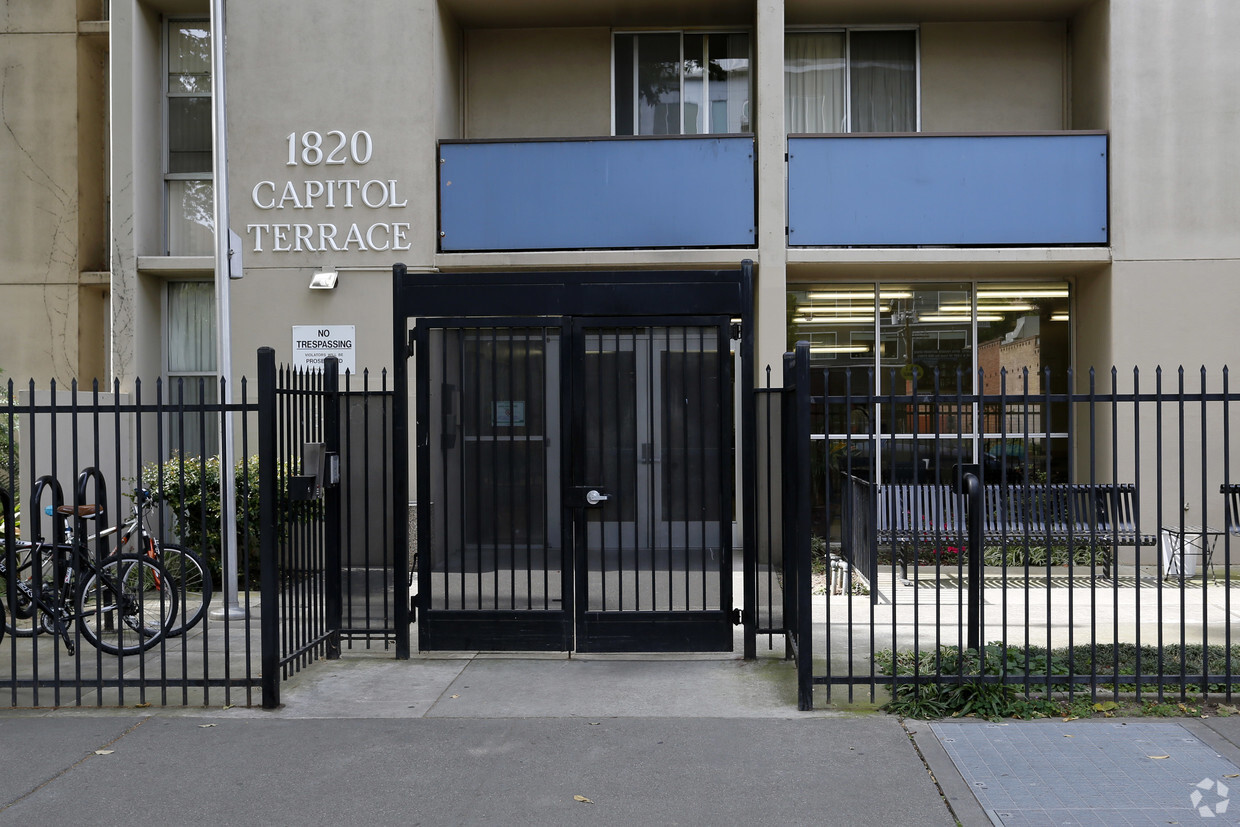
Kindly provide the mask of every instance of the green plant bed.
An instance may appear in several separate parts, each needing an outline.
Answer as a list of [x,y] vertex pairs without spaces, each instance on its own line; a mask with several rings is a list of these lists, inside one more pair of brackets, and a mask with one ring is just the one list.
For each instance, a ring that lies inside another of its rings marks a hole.
[[[1228,674],[1228,648],[1210,645],[1208,652],[1200,645],[1166,645],[1160,654],[1157,647],[1105,644],[1048,650],[1039,647],[1007,646],[991,642],[980,652],[949,646],[921,653],[881,651],[873,655],[878,674],[897,676],[887,711],[914,719],[972,716],[990,719],[1092,714],[1190,714],[1189,709],[1200,709],[1203,687],[1192,678],[1202,672],[1203,656],[1207,658],[1206,671],[1212,675]],[[1231,692],[1240,695],[1240,645],[1230,649]],[[899,682],[898,678],[916,675],[941,675],[958,681],[939,684]],[[1096,690],[1085,684],[1056,681],[1055,676],[1085,676],[1097,674]],[[1217,696],[1228,694],[1227,684],[1212,683],[1204,687],[1204,693]],[[1159,676],[1177,678],[1176,684],[1164,684],[1159,696]],[[1082,697],[1110,696],[1105,700],[1082,705]],[[1230,706],[1216,703],[1218,714],[1229,714]],[[1138,662],[1142,675],[1137,683]],[[1118,693],[1123,703],[1113,700]],[[1184,687],[1177,685],[1183,675]]]

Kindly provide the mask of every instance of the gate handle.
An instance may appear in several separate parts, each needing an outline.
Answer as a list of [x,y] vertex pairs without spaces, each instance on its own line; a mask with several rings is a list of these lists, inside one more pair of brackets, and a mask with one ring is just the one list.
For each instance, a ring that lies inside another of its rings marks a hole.
[[588,504],[592,506],[597,505],[608,500],[609,496],[592,489],[585,494],[585,499]]

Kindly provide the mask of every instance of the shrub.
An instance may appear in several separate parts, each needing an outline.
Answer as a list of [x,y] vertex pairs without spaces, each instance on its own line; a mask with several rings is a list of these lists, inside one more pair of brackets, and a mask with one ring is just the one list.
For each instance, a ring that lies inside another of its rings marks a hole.
[[[172,517],[171,530],[185,546],[198,551],[207,560],[216,581],[220,583],[222,570],[220,460],[218,456],[207,457],[205,461],[199,456],[186,457],[177,455],[162,464],[152,463],[142,468],[141,483],[156,503],[167,507]],[[259,573],[259,465],[257,455],[236,462],[234,473],[238,567],[242,572],[247,556],[252,579]],[[277,520],[288,513],[287,497],[282,486],[277,486],[280,500],[277,504]]]

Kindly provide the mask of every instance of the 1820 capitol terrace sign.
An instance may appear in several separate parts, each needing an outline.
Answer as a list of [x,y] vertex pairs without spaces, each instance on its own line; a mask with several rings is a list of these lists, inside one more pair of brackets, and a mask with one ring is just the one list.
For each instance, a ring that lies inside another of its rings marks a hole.
[[[376,220],[372,213],[352,222],[353,211],[404,209],[409,202],[398,193],[398,181],[394,179],[366,178],[355,170],[371,162],[373,142],[368,131],[356,131],[350,136],[342,131],[290,133],[287,138],[287,167],[321,167],[327,175],[338,169],[338,174],[304,181],[259,180],[251,191],[252,205],[288,220],[246,224],[253,241],[252,252],[297,252],[400,251],[411,250],[410,223]],[[332,220],[320,221],[322,211],[333,211]],[[348,211],[342,221],[334,211]]]

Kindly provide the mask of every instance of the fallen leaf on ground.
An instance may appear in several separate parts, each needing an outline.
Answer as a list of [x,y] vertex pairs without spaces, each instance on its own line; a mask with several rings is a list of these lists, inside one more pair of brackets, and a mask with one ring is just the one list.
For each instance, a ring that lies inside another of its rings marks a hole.
[[147,708],[151,706],[151,702],[141,702],[135,704],[133,708]]
[[453,699],[459,698],[459,694],[454,694],[449,697]]
[[108,755],[113,754],[114,750],[108,749],[101,749],[93,751],[98,755]]
[[1170,758],[1170,755],[1150,755],[1149,758],[1157,760],[1166,759]]
[[200,729],[201,728],[206,728],[218,726],[214,723],[208,723],[206,724],[202,724],[198,725]]
[[592,804],[595,803],[588,798],[580,795],[574,795],[574,801],[581,803]]

